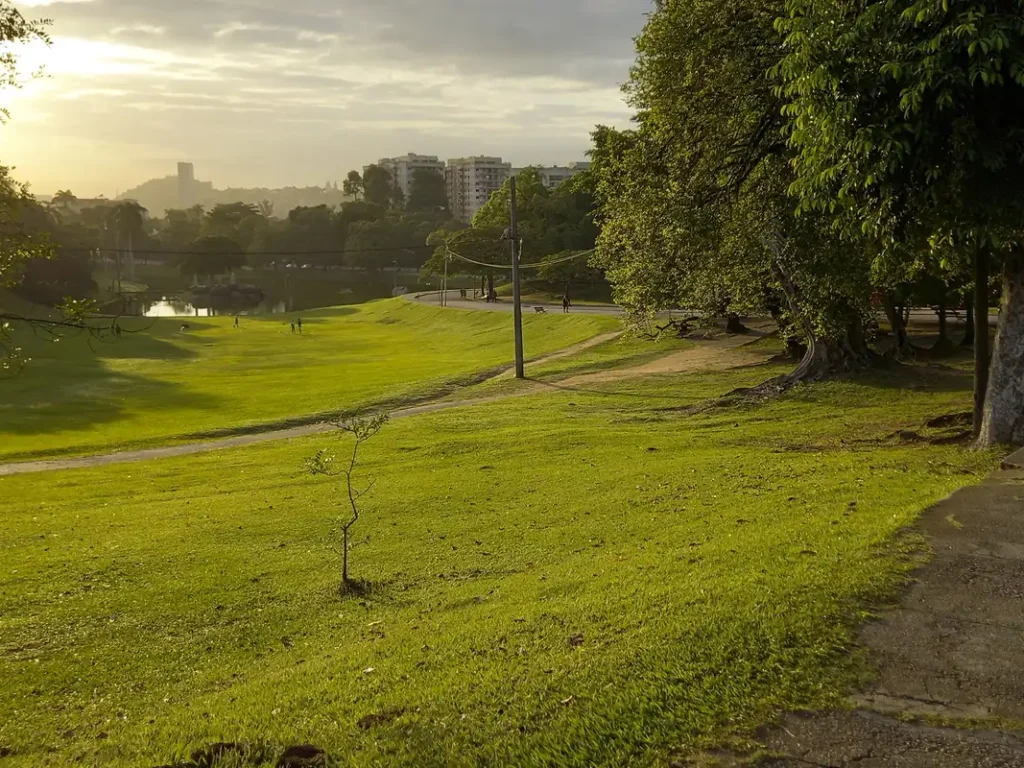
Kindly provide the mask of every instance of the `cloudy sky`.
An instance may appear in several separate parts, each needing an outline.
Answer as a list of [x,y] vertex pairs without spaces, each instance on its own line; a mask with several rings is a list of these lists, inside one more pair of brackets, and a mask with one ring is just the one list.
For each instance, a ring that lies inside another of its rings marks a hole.
[[29,82],[21,91],[0,91],[0,105],[8,105],[13,119],[0,129],[0,163],[10,165],[41,194],[68,187],[79,195],[112,194],[149,178],[174,173],[177,160],[194,161],[197,177],[221,187],[321,184],[378,158],[412,151],[446,157],[496,153],[517,164],[565,162],[582,159],[594,124],[626,125],[629,114],[619,92],[632,58],[632,38],[641,30],[652,0],[40,0],[14,2],[26,16],[53,18],[53,47],[21,51],[24,65],[45,64],[47,77]]

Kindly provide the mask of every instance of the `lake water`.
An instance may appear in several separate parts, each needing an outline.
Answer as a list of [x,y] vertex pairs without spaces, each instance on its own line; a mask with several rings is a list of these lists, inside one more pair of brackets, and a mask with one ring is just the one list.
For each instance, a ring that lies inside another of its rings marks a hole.
[[159,300],[143,303],[143,316],[148,317],[207,317],[222,316],[279,314],[313,308],[311,307],[295,307],[289,308],[289,303],[283,300],[270,301],[266,300],[261,301],[255,305],[246,307],[227,304],[223,306],[196,306],[185,300],[174,298],[163,297]]

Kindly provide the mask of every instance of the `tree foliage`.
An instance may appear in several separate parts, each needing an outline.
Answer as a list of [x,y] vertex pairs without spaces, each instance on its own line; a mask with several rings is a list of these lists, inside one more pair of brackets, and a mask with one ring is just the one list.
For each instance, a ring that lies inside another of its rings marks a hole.
[[363,197],[367,203],[380,206],[386,208],[391,206],[394,198],[395,185],[391,173],[385,168],[378,165],[370,165],[365,169],[362,179],[362,185]]
[[855,249],[840,247],[818,216],[795,217],[787,189],[792,182],[790,154],[782,134],[781,100],[767,73],[782,57],[782,45],[774,23],[783,9],[782,0],[666,0],[651,17],[637,41],[637,60],[627,87],[628,98],[637,111],[637,129],[624,133],[601,127],[596,131],[592,170],[597,177],[596,193],[600,201],[599,263],[606,267],[618,299],[642,325],[663,307],[684,306],[715,314],[772,311],[785,335],[798,337],[809,349],[798,375],[813,375],[863,362],[867,356],[863,329],[870,292],[866,258]]
[[[1024,2],[1016,0],[883,0],[846,4],[815,0],[788,0],[777,27],[785,39],[786,55],[775,68],[785,106],[796,174],[793,187],[803,210],[828,213],[845,236],[874,250],[876,274],[905,274],[909,265],[931,260],[955,274],[975,260],[979,306],[987,302],[986,265],[990,253],[1004,260],[1004,305],[985,411],[977,420],[983,443],[1024,440],[1024,393],[1018,383],[1024,375],[1024,316],[1024,297],[1014,293],[1024,269],[1021,224],[1024,201]],[[978,335],[979,406],[985,398],[987,334]]]
[[420,211],[443,212],[448,210],[447,190],[444,177],[440,172],[430,169],[418,168],[413,171],[409,198],[406,202],[406,208],[411,211]]

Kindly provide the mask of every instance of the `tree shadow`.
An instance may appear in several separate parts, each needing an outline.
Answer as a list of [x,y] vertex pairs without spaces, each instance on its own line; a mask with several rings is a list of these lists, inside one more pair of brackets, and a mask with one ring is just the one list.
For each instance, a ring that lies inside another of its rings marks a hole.
[[[224,404],[221,398],[188,390],[186,386],[111,367],[107,361],[154,360],[184,363],[199,356],[196,352],[168,340],[166,332],[154,334],[140,329],[137,333],[126,323],[121,337],[94,338],[84,333],[63,338],[57,342],[49,341],[24,328],[18,328],[18,341],[29,360],[20,371],[0,379],[0,434],[25,436],[74,432],[117,421],[128,411],[159,411],[163,409],[214,409]],[[39,450],[51,453],[61,451],[47,447]],[[16,455],[29,455],[34,452],[30,449]]]

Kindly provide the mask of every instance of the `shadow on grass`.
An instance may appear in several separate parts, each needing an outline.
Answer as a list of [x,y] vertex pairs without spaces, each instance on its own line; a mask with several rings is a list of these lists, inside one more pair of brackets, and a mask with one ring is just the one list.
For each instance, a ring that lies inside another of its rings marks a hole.
[[186,346],[172,343],[165,333],[124,333],[120,339],[92,339],[86,335],[65,338],[58,343],[45,343],[24,333],[22,343],[31,360],[18,374],[0,379],[0,421],[3,433],[19,435],[39,435],[78,430],[116,421],[128,410],[197,409],[214,409],[222,404],[222,399],[205,394],[200,395],[180,385],[113,369],[105,363],[109,360],[160,360],[185,362],[197,358],[197,353]]

